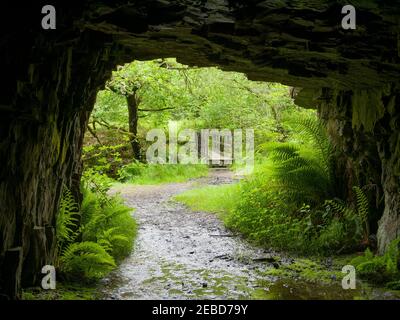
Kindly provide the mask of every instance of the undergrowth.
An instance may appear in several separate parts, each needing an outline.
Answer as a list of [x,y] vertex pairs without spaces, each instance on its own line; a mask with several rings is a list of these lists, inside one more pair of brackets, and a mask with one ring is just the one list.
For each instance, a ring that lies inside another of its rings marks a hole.
[[137,184],[155,184],[179,182],[184,182],[190,179],[207,176],[208,172],[208,168],[206,165],[196,164],[147,164],[135,161],[125,166],[119,170],[119,181]]
[[111,184],[110,179],[105,179],[103,175],[87,171],[84,176],[81,189],[83,200],[79,207],[70,191],[65,187],[62,197],[56,222],[57,254],[55,265],[57,273],[57,281],[56,290],[42,290],[38,288],[29,288],[24,290],[22,297],[27,300],[33,299],[48,300],[60,299],[61,300],[94,299],[98,296],[95,287],[96,282],[105,276],[116,267],[119,262],[131,252],[136,232],[136,223],[131,214],[132,209],[124,205],[122,199],[118,196],[110,196],[107,192]]
[[132,209],[124,205],[122,199],[117,196],[109,196],[107,193],[109,186],[92,175],[86,175],[82,185],[83,200],[79,209],[70,193],[66,188],[62,199],[57,220],[57,237],[59,254],[58,265],[62,278],[69,281],[85,281],[90,282],[100,279],[116,267],[116,263],[128,255],[132,248],[133,240],[136,234],[136,224],[131,215]]
[[240,232],[256,243],[277,249],[299,253],[328,255],[352,252],[368,244],[369,233],[368,220],[368,202],[361,188],[353,187],[355,203],[345,203],[338,199],[334,169],[333,148],[330,143],[324,128],[315,117],[307,117],[288,120],[292,132],[289,142],[269,143],[260,148],[267,155],[262,162],[258,164],[253,175],[245,179],[237,186],[220,186],[203,188],[186,192],[175,199],[185,203],[193,209],[221,213],[225,223],[228,227]]
[[368,247],[363,255],[355,258],[349,263],[356,267],[357,273],[361,278],[380,284],[384,284],[391,289],[400,290],[400,238],[392,241],[383,255],[374,255]]

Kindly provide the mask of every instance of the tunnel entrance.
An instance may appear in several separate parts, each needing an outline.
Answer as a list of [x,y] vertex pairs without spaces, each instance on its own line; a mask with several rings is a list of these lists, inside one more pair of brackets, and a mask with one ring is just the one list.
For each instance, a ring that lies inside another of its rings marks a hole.
[[349,190],[355,183],[371,186],[371,194],[377,205],[384,207],[377,234],[379,251],[384,252],[388,245],[400,233],[399,150],[399,81],[398,26],[395,22],[400,10],[396,5],[373,1],[367,6],[360,4],[358,10],[358,30],[344,30],[340,27],[341,9],[335,1],[293,3],[286,1],[270,4],[259,1],[209,1],[205,4],[187,0],[176,3],[165,1],[123,3],[118,6],[102,1],[82,2],[79,6],[57,5],[57,30],[40,30],[40,4],[32,4],[19,8],[25,24],[7,24],[1,39],[1,58],[4,77],[8,79],[0,103],[1,123],[0,130],[1,142],[0,197],[2,204],[0,211],[0,290],[3,297],[18,298],[21,286],[39,282],[41,267],[54,261],[55,243],[55,217],[64,185],[72,190],[76,199],[80,199],[79,184],[82,169],[81,156],[83,137],[96,96],[116,66],[136,59],[145,60],[163,57],[177,57],[178,61],[188,65],[206,66],[219,65],[222,69],[243,72],[251,79],[284,83],[301,89],[296,97],[296,104],[306,107],[316,107],[339,151],[338,170],[342,170],[342,185]]

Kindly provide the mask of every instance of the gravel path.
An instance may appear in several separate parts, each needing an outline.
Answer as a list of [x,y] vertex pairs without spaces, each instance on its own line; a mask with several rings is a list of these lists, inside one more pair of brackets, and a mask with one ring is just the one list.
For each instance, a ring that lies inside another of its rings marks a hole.
[[106,299],[191,299],[195,298],[208,299],[228,299],[249,298],[252,290],[260,279],[259,270],[264,265],[256,260],[267,255],[264,250],[253,247],[227,230],[215,215],[202,212],[192,212],[181,204],[171,201],[171,197],[200,185],[214,185],[234,182],[233,174],[227,170],[212,170],[209,177],[185,183],[145,186],[125,186],[119,191],[128,205],[136,209],[134,216],[140,226],[134,250],[129,258],[124,261],[116,271],[103,281],[104,285],[102,290]]

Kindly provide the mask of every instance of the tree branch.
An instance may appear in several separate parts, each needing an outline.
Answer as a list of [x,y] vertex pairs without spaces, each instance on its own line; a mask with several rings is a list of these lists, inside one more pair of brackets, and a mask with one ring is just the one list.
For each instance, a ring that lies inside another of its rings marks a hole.
[[97,141],[100,145],[103,145],[96,133],[95,130],[93,130],[88,124],[87,128],[89,132]]
[[111,129],[116,130],[122,133],[127,135],[132,136],[132,135],[133,134],[128,131],[118,127],[112,125],[108,123],[104,120],[102,120],[94,119],[93,122],[96,123],[97,123],[107,128],[107,129]]

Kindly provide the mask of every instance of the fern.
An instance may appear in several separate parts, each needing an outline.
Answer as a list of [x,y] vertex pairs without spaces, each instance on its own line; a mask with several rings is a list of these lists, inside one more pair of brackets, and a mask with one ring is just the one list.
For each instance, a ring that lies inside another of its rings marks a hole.
[[73,196],[69,190],[65,187],[61,200],[59,210],[57,215],[56,224],[56,229],[57,247],[59,251],[63,249],[62,248],[75,240],[79,234],[79,230],[77,226],[79,222],[79,214],[78,207]]
[[294,123],[300,135],[309,139],[310,139],[314,147],[315,147],[313,151],[317,154],[319,161],[322,165],[324,169],[325,173],[331,177],[332,171],[332,158],[333,150],[332,146],[329,141],[327,133],[325,128],[320,121],[310,117],[298,120]]
[[103,246],[115,259],[120,259],[128,255],[132,248],[133,240],[136,234],[136,225],[131,216],[132,209],[124,205],[119,197],[108,197],[107,201],[100,200],[98,195],[87,189],[83,189],[84,199],[81,208],[83,225],[82,232],[82,237],[83,241],[89,241],[96,242]]
[[97,232],[100,230],[106,230],[111,227],[119,226],[115,222],[120,216],[124,216],[128,215],[129,216],[132,209],[127,207],[122,204],[115,201],[113,201],[108,205],[103,207],[92,213],[92,217],[86,225],[84,231],[84,237],[88,239],[92,239],[93,240],[97,238]]
[[[133,239],[136,233],[136,224],[130,215],[131,209],[123,204],[121,199],[116,197],[112,198],[102,192],[95,193],[88,188],[82,188],[83,200],[80,211],[69,189],[64,190],[57,219],[57,244],[58,251],[57,264],[67,280],[84,280],[93,281],[102,278],[115,267],[115,259],[120,259],[128,255],[132,247]],[[76,242],[80,235],[82,242]],[[78,228],[78,222],[82,223]]]
[[289,143],[281,144],[272,147],[271,158],[275,165],[275,172],[274,177],[276,180],[275,186],[282,190],[290,200],[294,201],[299,205],[310,202],[316,204],[322,203],[326,198],[332,198],[335,194],[333,168],[332,161],[333,152],[326,133],[323,127],[317,119],[310,118],[308,119],[302,119],[292,125],[302,136],[311,141],[312,152],[302,152],[300,146]]
[[369,234],[369,205],[368,200],[365,194],[360,187],[354,186],[353,190],[356,196],[356,204],[355,209],[349,206],[338,200],[327,200],[325,203],[325,208],[329,209],[338,215],[348,220],[353,219],[357,225],[356,224],[357,229],[361,227],[363,235],[364,242],[368,244]]
[[344,217],[357,216],[357,213],[351,208],[345,204],[342,200],[336,199],[334,200],[326,200],[325,203],[325,207],[335,214],[338,217],[342,218]]
[[369,249],[366,250],[364,255],[359,257],[354,258],[350,263],[356,267],[358,274],[362,277],[378,283],[387,283],[387,286],[392,287],[397,286],[400,282],[400,272],[398,267],[400,260],[400,251],[399,247],[400,239],[396,239],[391,242],[385,254],[381,256],[374,256]]
[[61,265],[61,269],[68,279],[79,279],[96,280],[102,278],[116,266],[113,257],[99,244],[92,242],[81,242],[79,243],[73,243],[66,248],[60,259]]
[[104,249],[108,252],[114,257],[118,258],[122,258],[125,254],[124,253],[124,248],[130,248],[131,241],[127,236],[118,232],[119,227],[113,227],[99,233],[97,237],[97,243],[103,246]]
[[272,159],[276,162],[282,162],[295,157],[298,156],[298,152],[299,150],[297,146],[287,143],[288,144],[283,144],[275,145],[271,144],[272,150]]
[[369,203],[367,198],[364,192],[358,187],[353,187],[353,191],[355,192],[357,201],[357,212],[363,222],[365,227],[366,237],[367,239],[369,236]]

